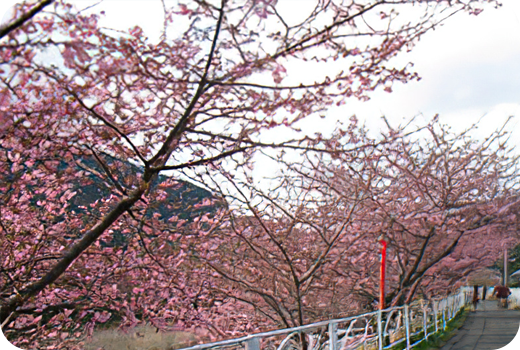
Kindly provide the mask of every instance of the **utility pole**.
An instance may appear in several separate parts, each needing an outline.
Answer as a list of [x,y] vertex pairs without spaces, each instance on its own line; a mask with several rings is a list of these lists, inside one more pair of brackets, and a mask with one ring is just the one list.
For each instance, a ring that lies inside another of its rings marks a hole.
[[504,249],[504,267],[503,284],[505,286],[507,286],[508,282],[508,273],[507,268],[508,258],[507,249]]

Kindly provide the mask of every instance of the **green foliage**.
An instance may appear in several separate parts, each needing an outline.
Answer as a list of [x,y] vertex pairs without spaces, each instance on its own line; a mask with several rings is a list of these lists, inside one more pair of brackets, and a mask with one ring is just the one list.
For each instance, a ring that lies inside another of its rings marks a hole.
[[[427,342],[426,340],[420,343],[413,348],[416,350],[424,350],[439,349],[456,334],[456,331],[462,327],[467,317],[469,311],[468,307],[458,312],[455,317],[448,322],[445,330],[439,330],[439,332],[429,336]],[[406,343],[402,343],[392,348],[392,350],[401,350],[406,348]],[[410,339],[412,344],[422,338],[424,337],[422,333]]]

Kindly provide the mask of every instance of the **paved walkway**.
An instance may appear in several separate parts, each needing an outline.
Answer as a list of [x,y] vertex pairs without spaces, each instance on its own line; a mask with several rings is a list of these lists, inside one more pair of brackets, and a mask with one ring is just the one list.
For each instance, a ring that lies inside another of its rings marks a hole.
[[490,350],[499,349],[510,343],[516,335],[519,329],[520,323],[520,311],[514,310],[507,310],[499,308],[496,300],[480,301],[476,312],[470,312],[462,328],[459,329],[454,337],[449,340],[448,343],[440,350]]

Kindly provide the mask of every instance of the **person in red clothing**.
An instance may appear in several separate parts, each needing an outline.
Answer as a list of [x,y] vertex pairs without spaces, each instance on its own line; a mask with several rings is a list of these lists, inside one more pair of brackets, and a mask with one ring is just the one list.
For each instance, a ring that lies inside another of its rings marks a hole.
[[504,306],[502,307],[507,307],[507,300],[508,298],[511,293],[510,289],[506,286],[500,286],[500,285],[495,287],[493,292],[493,296],[497,295],[496,296],[499,300],[499,305]]

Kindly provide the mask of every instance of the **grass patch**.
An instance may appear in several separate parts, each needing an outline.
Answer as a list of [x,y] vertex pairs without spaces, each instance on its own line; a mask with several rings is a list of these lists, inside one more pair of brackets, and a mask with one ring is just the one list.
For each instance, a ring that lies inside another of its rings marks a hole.
[[[457,313],[454,318],[447,322],[445,330],[441,330],[437,333],[430,335],[427,340],[425,340],[417,345],[412,349],[416,350],[423,350],[438,349],[445,345],[453,336],[455,336],[457,330],[461,328],[464,324],[469,312],[469,308],[464,308]],[[418,340],[420,339],[414,339],[412,343]]]
[[198,343],[198,337],[194,334],[186,332],[180,332],[176,331],[170,332],[159,331],[154,327],[147,325],[142,325],[125,332],[115,329],[110,330],[106,329],[94,331],[92,338],[85,343],[85,350],[96,350],[100,349],[107,350],[173,350],[194,345]]

